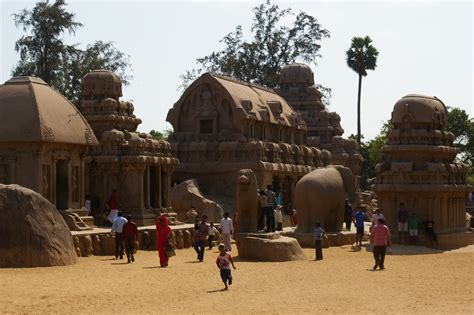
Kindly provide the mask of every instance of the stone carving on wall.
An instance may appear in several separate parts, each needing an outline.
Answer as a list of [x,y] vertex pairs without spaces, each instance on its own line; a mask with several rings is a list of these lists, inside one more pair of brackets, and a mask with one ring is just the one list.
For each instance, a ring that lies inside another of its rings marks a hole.
[[0,183],[5,184],[9,184],[9,165],[7,164],[0,164]]

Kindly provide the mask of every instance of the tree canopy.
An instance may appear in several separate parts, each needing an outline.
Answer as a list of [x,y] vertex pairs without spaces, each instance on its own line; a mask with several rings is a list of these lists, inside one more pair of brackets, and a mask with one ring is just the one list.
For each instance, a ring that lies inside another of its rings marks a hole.
[[453,133],[455,137],[454,144],[459,148],[460,152],[458,159],[463,162],[467,164],[471,167],[471,173],[474,166],[474,119],[469,117],[465,110],[455,107],[448,107],[448,130]]
[[[205,72],[214,72],[235,78],[244,81],[259,84],[271,88],[277,85],[281,69],[287,65],[299,61],[316,64],[316,59],[320,57],[321,40],[330,36],[328,31],[321,26],[316,18],[303,12],[295,14],[290,8],[282,9],[277,5],[267,1],[253,8],[254,17],[251,29],[251,39],[245,40],[241,24],[236,26],[235,30],[222,38],[220,42],[224,45],[224,48],[196,60],[198,67],[188,71],[181,76],[182,82],[181,88],[185,88],[200,75]],[[288,26],[283,22],[289,17],[294,17],[292,25]],[[328,92],[327,88],[319,86],[321,92]]]
[[73,35],[83,25],[75,20],[75,14],[66,10],[66,4],[64,0],[57,0],[52,3],[47,0],[43,0],[37,3],[32,10],[25,9],[12,16],[16,25],[28,33],[15,42],[15,49],[20,55],[20,59],[12,71],[13,76],[27,75],[39,77],[51,86],[70,99],[77,99],[80,95],[80,81],[85,74],[94,69],[107,69],[113,71],[127,84],[130,77],[127,73],[130,67],[128,56],[116,49],[113,42],[97,41],[87,46],[85,50],[78,49],[77,45],[66,45],[62,37],[67,33]]

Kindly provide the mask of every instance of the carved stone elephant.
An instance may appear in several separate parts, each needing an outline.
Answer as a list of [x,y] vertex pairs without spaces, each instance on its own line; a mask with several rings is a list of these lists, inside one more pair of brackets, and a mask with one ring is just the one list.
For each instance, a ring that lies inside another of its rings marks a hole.
[[295,233],[313,233],[315,222],[319,220],[327,232],[338,232],[341,230],[344,218],[344,208],[345,200],[348,199],[352,204],[356,199],[356,190],[353,175],[349,168],[338,165],[332,165],[325,168],[317,169],[307,174],[300,179],[296,185],[294,193],[298,219],[298,225]]
[[237,181],[236,200],[237,222],[236,233],[248,233],[257,232],[258,208],[258,197],[257,193],[258,189],[257,182],[254,172],[249,169],[242,169],[239,173]]

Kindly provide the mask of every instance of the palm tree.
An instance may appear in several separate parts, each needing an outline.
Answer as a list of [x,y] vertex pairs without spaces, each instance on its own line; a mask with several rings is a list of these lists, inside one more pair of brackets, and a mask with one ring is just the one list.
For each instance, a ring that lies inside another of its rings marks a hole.
[[350,49],[346,53],[347,60],[347,65],[359,75],[358,93],[357,114],[357,141],[360,146],[361,140],[360,106],[362,77],[367,75],[367,70],[374,70],[376,66],[377,57],[379,53],[376,48],[372,44],[372,39],[368,36],[363,37],[353,37]]

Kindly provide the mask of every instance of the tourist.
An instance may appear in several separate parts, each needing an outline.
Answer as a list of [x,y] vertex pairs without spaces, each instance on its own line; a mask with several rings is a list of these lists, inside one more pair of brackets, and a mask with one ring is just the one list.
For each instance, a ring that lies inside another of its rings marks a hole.
[[400,206],[398,210],[398,237],[399,243],[405,242],[405,244],[407,240],[408,224],[408,211],[403,202],[400,202]]
[[259,231],[263,231],[264,229],[264,221],[266,216],[266,212],[268,207],[268,199],[266,195],[264,190],[260,190],[259,193],[258,198],[259,212],[257,226],[257,230]]
[[170,241],[172,234],[171,228],[169,227],[169,223],[168,218],[166,214],[162,214],[156,221],[156,244],[159,256],[160,262],[160,266],[163,268],[167,267],[168,265],[169,258],[166,252],[166,249]]
[[84,207],[87,212],[88,217],[89,216],[92,216],[91,199],[89,194],[86,194],[84,200]]
[[127,215],[127,220],[128,222],[124,224],[122,234],[124,240],[125,246],[125,250],[127,257],[127,263],[134,262],[135,260],[134,256],[135,250],[135,243],[138,238],[138,230],[136,224],[132,221],[132,217],[131,215]]
[[282,226],[283,222],[282,210],[282,206],[280,204],[274,211],[274,215],[276,223],[276,229],[277,231],[281,231],[283,230]]
[[117,218],[119,206],[118,205],[118,200],[116,188],[115,190],[114,188],[109,198],[108,204],[109,212],[108,218],[111,223],[114,223],[115,219]]
[[274,191],[273,192],[272,187],[271,185],[267,185],[267,187],[265,191],[265,194],[267,197],[268,206],[265,213],[266,213],[266,224],[267,232],[275,232],[275,221],[274,212],[276,200],[276,195]]
[[410,242],[411,244],[415,244],[417,243],[418,233],[418,229],[419,221],[415,213],[413,211],[408,219],[408,229],[410,237]]
[[320,222],[316,222],[315,225],[314,237],[315,245],[315,260],[323,260],[322,243],[322,239],[323,237],[327,239],[327,236],[325,231],[321,226]]
[[425,227],[425,232],[427,236],[430,243],[430,246],[434,246],[438,247],[438,241],[436,232],[434,230],[434,222],[432,219],[428,219],[425,223],[424,225]]
[[364,234],[364,227],[366,214],[365,211],[366,211],[364,207],[359,207],[357,212],[354,214],[353,219],[356,229],[356,244],[357,248],[362,246],[362,241]]
[[378,266],[380,270],[385,270],[384,263],[386,250],[387,246],[391,246],[391,236],[390,232],[388,228],[384,223],[384,219],[378,219],[377,224],[373,228],[371,234],[371,238],[373,245],[373,253],[375,261],[375,264],[372,270],[376,270]]
[[350,231],[353,218],[353,211],[352,207],[349,202],[350,201],[346,199],[345,204],[344,215],[344,219],[347,231]]
[[209,250],[211,250],[213,246],[213,242],[215,238],[216,233],[218,232],[216,228],[215,229],[214,224],[212,221],[210,224],[208,236],[208,242]]
[[121,212],[118,212],[115,221],[113,222],[111,231],[115,236],[115,258],[118,259],[118,258],[123,259],[124,251],[123,235],[122,234],[123,230],[123,226],[127,223],[127,219],[123,217]]
[[187,221],[188,223],[192,223],[194,219],[195,220],[198,219],[198,214],[194,206],[192,204],[191,207],[187,212],[186,215]]
[[379,208],[376,208],[375,211],[372,216],[371,220],[372,224],[371,223],[370,232],[377,223],[378,225],[378,220],[381,219],[385,221],[385,217],[384,216],[381,212]]
[[220,226],[222,237],[223,242],[225,246],[225,250],[227,251],[231,251],[231,236],[234,229],[232,219],[230,219],[228,212],[225,212],[220,222]]
[[297,213],[297,211],[294,207],[291,212],[292,214],[291,213],[291,218],[293,226],[297,226],[298,222]]
[[228,288],[227,282],[230,286],[232,284],[233,278],[232,278],[230,265],[232,265],[233,269],[236,269],[231,256],[230,254],[226,252],[224,244],[220,244],[218,247],[219,251],[219,254],[216,261],[217,266],[219,269],[221,278],[225,285],[225,290],[229,289]]
[[209,228],[206,222],[208,216],[204,215],[203,215],[195,236],[195,243],[194,248],[197,254],[197,258],[201,263],[204,259],[204,253],[207,241],[208,234],[209,230]]

